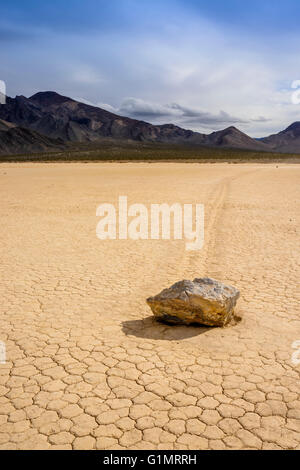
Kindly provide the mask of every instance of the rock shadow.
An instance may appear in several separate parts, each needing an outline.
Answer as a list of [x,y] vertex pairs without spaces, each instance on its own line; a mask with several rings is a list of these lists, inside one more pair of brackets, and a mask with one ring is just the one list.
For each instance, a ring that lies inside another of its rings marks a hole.
[[206,332],[214,330],[215,327],[202,326],[197,324],[188,326],[184,325],[173,325],[156,320],[152,315],[145,318],[136,320],[129,320],[122,322],[122,330],[125,335],[131,335],[142,338],[161,340],[181,340],[186,339],[200,335]]

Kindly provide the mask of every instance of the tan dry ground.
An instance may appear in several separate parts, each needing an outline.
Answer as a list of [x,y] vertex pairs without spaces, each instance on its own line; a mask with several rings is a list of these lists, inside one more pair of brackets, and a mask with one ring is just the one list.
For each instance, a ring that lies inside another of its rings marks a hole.
[[[118,449],[122,448],[195,449],[300,449],[299,367],[291,363],[292,343],[300,338],[299,289],[299,233],[300,165],[236,164],[115,163],[83,164],[64,164],[0,164],[1,244],[1,314],[0,337],[7,345],[7,364],[0,367],[0,448],[5,449]],[[157,202],[205,203],[206,220],[205,245],[201,252],[185,252],[184,241],[101,241],[96,238],[96,207],[102,202],[117,202],[118,195],[128,195],[129,203],[138,202],[146,204]],[[166,326],[153,322],[144,299],[178,280],[203,275],[211,276],[231,283],[241,290],[237,312],[243,318],[238,324],[222,329]]]

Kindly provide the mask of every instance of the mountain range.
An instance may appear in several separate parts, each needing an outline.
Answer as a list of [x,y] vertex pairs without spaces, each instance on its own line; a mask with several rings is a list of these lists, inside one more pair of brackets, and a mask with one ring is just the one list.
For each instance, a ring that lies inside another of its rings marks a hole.
[[155,125],[142,121],[118,115],[97,107],[86,104],[51,91],[37,93],[29,98],[22,96],[11,98],[7,97],[6,104],[0,105],[0,153],[27,153],[62,149],[71,143],[101,142],[104,138],[123,139],[137,141],[197,145],[213,147],[242,149],[269,152],[300,153],[300,122],[295,122],[282,132],[260,139],[254,139],[232,126],[220,131],[209,134],[200,133],[187,130],[172,124]]

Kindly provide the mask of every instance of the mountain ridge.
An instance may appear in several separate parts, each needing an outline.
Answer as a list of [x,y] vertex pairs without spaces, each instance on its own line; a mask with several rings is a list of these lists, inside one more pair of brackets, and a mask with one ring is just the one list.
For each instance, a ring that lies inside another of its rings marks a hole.
[[261,139],[261,141],[277,151],[284,153],[293,152],[300,153],[300,121],[296,121],[290,125],[285,129],[276,134],[273,134],[265,138]]
[[189,140],[193,143],[201,143],[203,139],[201,134],[186,130],[172,124],[157,126],[141,121],[117,115],[97,107],[85,104],[69,98],[61,96],[54,92],[41,92],[29,98],[20,95],[15,98],[7,98],[6,105],[0,105],[0,118],[24,127],[28,127],[52,138],[60,138],[68,142],[92,142],[105,137],[122,138],[135,140],[156,141],[172,141],[176,143]]
[[[53,91],[37,92],[29,98],[19,94],[14,98],[7,97],[6,104],[0,105],[0,152],[5,139],[6,147],[18,148],[13,141],[14,134],[19,133],[22,138],[18,140],[20,149],[22,150],[22,139],[33,139],[33,147],[45,146],[48,138],[50,148],[56,145],[61,146],[63,142],[68,143],[79,143],[100,142],[104,138],[123,139],[150,142],[199,145],[223,148],[230,148],[271,152],[293,152],[300,153],[300,122],[295,122],[281,132],[259,139],[254,139],[233,126],[209,134],[205,134],[182,128],[173,124],[154,125],[147,122],[115,114],[96,106],[89,105]],[[24,130],[1,129],[1,120]],[[24,129],[35,133],[25,136]],[[12,143],[7,142],[10,136]]]

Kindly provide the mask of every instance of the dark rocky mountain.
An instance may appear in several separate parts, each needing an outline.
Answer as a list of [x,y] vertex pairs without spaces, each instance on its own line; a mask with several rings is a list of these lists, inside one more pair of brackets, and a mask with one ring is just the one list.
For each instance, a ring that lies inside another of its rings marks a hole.
[[205,136],[179,127],[171,124],[156,126],[148,123],[117,115],[97,107],[91,106],[60,95],[54,92],[40,92],[29,98],[18,96],[13,99],[8,97],[6,105],[0,105],[0,118],[18,125],[32,129],[52,138],[59,138],[71,142],[90,142],[99,140],[104,137],[108,137],[144,141],[169,142],[179,143],[186,142],[198,144],[202,143]]
[[27,128],[19,127],[16,125],[0,119],[0,153],[3,154],[28,153],[43,152],[62,149],[65,147],[63,141],[57,139],[53,139]]
[[300,153],[300,121],[295,122],[285,129],[277,134],[271,135],[268,137],[261,139],[261,141],[268,146],[271,150],[275,150],[279,152],[292,153]]
[[19,152],[29,151],[32,141],[32,151],[45,150],[48,144],[50,148],[62,145],[62,140],[66,143],[79,143],[100,142],[105,138],[120,139],[149,142],[159,142],[208,146],[263,151],[272,151],[300,153],[300,122],[294,123],[285,130],[277,134],[261,139],[253,139],[234,127],[212,133],[208,135],[184,129],[173,124],[155,125],[115,114],[100,108],[82,103],[54,92],[40,92],[28,98],[19,95],[14,98],[7,98],[5,105],[0,105],[0,119],[6,121],[4,127],[10,124],[17,125],[3,130],[0,122],[0,152],[8,151],[9,146]]
[[0,119],[0,131],[4,131],[6,132],[8,130],[16,127],[16,125],[14,124]]
[[232,126],[220,131],[214,132],[206,136],[206,142],[208,145],[225,147],[228,148],[235,148],[256,150],[265,151],[269,150],[267,145],[256,140],[250,137],[233,126]]

